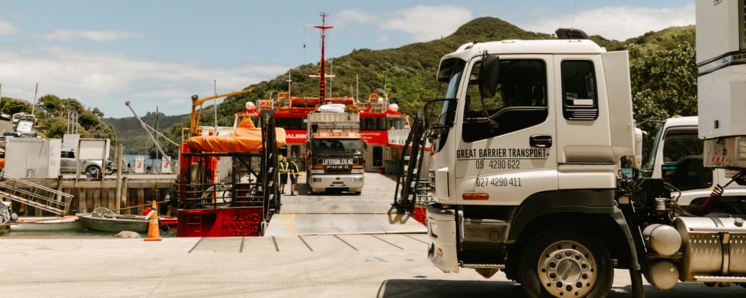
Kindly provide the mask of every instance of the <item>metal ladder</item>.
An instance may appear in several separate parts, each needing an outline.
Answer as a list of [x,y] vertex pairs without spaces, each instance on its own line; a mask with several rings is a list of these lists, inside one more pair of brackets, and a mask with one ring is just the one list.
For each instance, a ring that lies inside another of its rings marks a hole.
[[[429,179],[421,178],[420,175],[425,154],[425,145],[428,139],[424,138],[425,121],[423,112],[418,112],[414,120],[414,123],[405,143],[401,155],[393,206],[401,214],[406,213],[411,215],[418,203],[426,202],[430,200],[431,187]],[[404,153],[409,149],[409,155]]]
[[65,216],[70,209],[72,201],[74,196],[51,188],[5,174],[4,172],[0,172],[0,197],[6,198],[10,200],[62,216]]

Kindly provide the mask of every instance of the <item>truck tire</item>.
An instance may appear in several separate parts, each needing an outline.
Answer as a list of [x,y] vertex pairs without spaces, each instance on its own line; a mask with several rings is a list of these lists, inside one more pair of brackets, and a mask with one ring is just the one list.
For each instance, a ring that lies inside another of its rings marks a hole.
[[603,243],[588,230],[576,225],[556,225],[543,230],[533,237],[528,244],[520,264],[520,278],[523,289],[528,297],[606,297],[610,291],[613,280],[613,266],[610,255]]
[[[85,174],[89,175],[93,178],[100,178],[100,176],[102,173],[100,168],[96,166],[90,166],[85,170]],[[96,169],[98,174],[94,177],[91,174],[91,173],[93,169]]]

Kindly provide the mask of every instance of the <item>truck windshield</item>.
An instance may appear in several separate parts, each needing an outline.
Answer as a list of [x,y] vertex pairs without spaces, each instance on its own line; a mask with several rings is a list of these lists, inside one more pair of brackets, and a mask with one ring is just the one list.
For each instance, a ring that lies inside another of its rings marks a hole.
[[663,148],[663,162],[667,163],[670,162],[676,162],[688,156],[693,156],[702,155],[704,151],[704,141],[699,139],[696,133],[685,133],[677,134],[667,135],[665,144]]
[[362,155],[362,147],[360,139],[328,139],[318,140],[318,139],[313,141],[313,153],[316,155],[328,155],[332,156],[349,155]]

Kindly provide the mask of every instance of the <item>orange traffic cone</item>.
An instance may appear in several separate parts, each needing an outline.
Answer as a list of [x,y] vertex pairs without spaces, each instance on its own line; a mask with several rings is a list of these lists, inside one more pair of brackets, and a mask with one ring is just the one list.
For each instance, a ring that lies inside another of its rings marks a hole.
[[158,218],[157,205],[155,200],[153,200],[152,207],[152,213],[150,219],[149,227],[148,230],[148,234],[144,241],[161,241],[163,238],[159,236],[159,229]]

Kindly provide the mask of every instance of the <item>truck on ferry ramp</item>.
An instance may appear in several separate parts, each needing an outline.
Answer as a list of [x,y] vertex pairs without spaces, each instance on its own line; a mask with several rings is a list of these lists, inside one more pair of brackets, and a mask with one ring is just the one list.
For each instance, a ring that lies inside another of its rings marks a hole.
[[362,191],[364,183],[364,164],[363,151],[367,144],[361,139],[359,122],[360,124],[359,114],[355,113],[313,112],[308,114],[307,137],[306,147],[307,151],[306,159],[307,167],[307,183],[312,193],[324,192],[328,189],[346,189],[359,195]]

